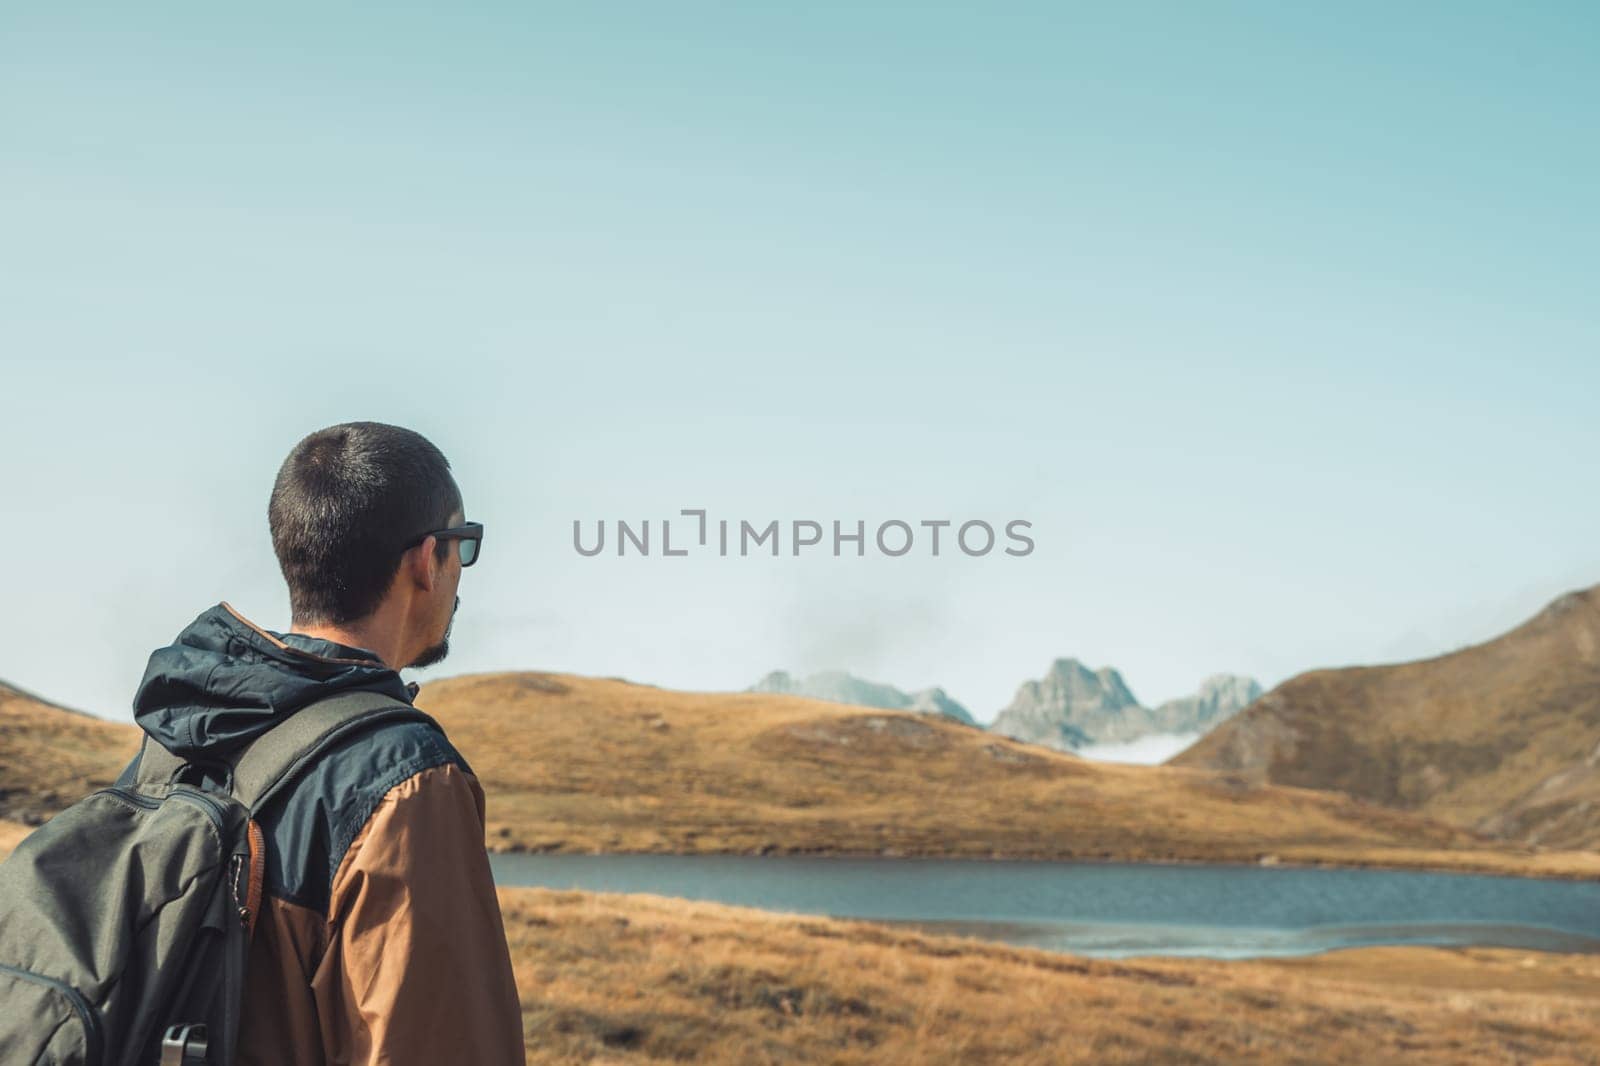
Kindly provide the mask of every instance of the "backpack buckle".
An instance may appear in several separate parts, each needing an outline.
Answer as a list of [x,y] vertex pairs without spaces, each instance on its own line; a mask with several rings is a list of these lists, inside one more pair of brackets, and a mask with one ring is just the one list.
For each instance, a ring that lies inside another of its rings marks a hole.
[[160,1066],[207,1066],[207,1046],[206,1025],[202,1023],[173,1024],[165,1032],[161,1046]]

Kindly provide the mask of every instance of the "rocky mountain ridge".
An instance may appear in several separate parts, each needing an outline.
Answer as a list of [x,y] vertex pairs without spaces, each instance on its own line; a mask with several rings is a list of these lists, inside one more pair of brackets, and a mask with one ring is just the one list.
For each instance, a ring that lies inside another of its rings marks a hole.
[[1042,679],[1024,682],[1009,705],[999,713],[990,729],[1007,737],[1070,752],[1097,744],[1125,743],[1156,734],[1204,732],[1240,711],[1261,694],[1260,685],[1249,677],[1215,673],[1202,681],[1196,693],[1148,708],[1139,703],[1118,671],[1107,666],[1094,671],[1075,658],[1057,658]]
[[[1096,744],[1129,742],[1149,735],[1203,732],[1239,711],[1262,693],[1260,686],[1251,678],[1222,673],[1206,678],[1194,694],[1147,708],[1139,703],[1118,671],[1107,666],[1093,671],[1074,658],[1056,659],[1042,679],[1024,682],[1011,702],[988,728],[1002,735],[1068,752]],[[909,693],[888,684],[862,679],[842,670],[818,671],[800,679],[783,670],[772,671],[745,691],[797,695],[834,702],[885,709],[940,714],[972,726],[977,724],[970,712],[938,686]]]

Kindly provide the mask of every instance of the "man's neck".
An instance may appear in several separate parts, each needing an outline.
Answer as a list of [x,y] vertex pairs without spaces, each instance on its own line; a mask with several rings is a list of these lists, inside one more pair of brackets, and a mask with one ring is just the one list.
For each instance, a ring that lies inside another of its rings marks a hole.
[[292,631],[299,634],[373,652],[389,667],[398,671],[400,667],[401,655],[398,638],[389,628],[376,623],[376,618],[350,624],[338,625],[319,623],[294,624]]

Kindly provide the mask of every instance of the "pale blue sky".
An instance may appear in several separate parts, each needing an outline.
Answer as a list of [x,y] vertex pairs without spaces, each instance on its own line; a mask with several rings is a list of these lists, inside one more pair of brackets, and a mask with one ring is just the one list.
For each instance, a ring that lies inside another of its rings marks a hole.
[[[1306,668],[1425,655],[1489,636],[1567,588],[1600,582],[1599,389],[1600,16],[1592,4],[1169,4],[1153,5],[585,5],[371,6],[37,5],[0,14],[0,225],[7,584],[0,676],[65,702],[123,718],[148,653],[221,598],[273,629],[287,626],[287,603],[265,529],[266,497],[279,462],[300,435],[331,422],[370,417],[418,428],[444,449],[487,536],[482,564],[466,574],[450,659],[419,678],[496,667],[624,676],[677,688],[738,689],[771,669],[841,668],[910,689],[939,683],[986,720],[1057,655],[1117,666],[1146,703],[1182,695],[1211,671],[1250,672],[1268,686]],[[687,506],[732,519],[1030,519],[1038,550],[1025,558],[581,559],[569,545],[573,518],[664,518]]]

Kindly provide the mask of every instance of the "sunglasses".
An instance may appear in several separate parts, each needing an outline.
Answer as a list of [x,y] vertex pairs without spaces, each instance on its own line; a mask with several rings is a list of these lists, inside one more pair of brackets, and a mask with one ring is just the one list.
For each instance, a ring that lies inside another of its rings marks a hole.
[[430,531],[419,535],[405,546],[405,550],[409,550],[430,536],[442,539],[455,539],[458,543],[458,556],[463,567],[471,566],[476,562],[479,556],[484,527],[480,522],[467,522],[460,526]]

